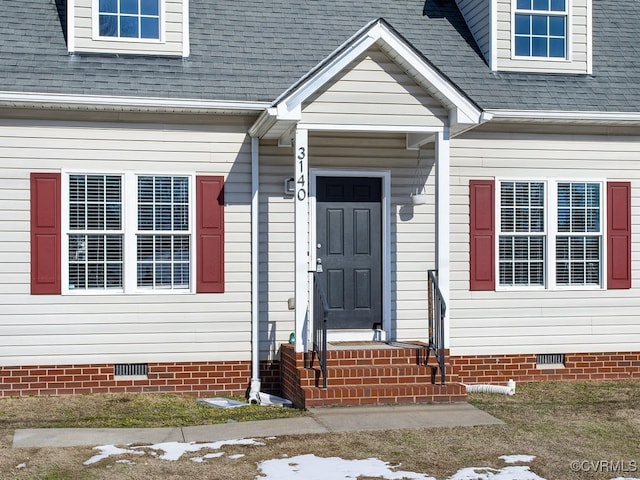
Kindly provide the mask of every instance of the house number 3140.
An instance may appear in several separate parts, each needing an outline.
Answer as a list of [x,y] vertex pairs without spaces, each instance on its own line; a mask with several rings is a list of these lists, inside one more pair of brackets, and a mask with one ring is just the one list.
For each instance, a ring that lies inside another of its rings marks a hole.
[[299,147],[297,156],[299,168],[299,175],[296,181],[298,187],[296,195],[299,201],[303,201],[307,196],[306,187],[305,169],[304,167],[306,156],[306,149],[303,147]]

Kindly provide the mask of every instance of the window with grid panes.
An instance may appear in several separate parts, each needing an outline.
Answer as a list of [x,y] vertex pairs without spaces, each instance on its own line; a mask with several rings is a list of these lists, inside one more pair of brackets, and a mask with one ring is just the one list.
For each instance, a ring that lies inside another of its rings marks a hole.
[[160,39],[160,0],[97,0],[98,8],[98,25],[100,37],[108,37],[132,39]]
[[514,52],[516,56],[548,58],[567,58],[567,25],[568,21],[567,0],[515,0],[516,9],[514,17]]
[[[191,177],[182,175],[137,175],[130,173],[122,175],[87,174],[72,174],[68,176],[68,188],[69,202],[67,241],[68,259],[68,291],[97,290],[118,290],[127,293],[146,290],[189,290],[191,286],[192,256],[192,229],[190,217],[191,187]],[[135,183],[135,198],[125,198],[126,186]],[[124,208],[131,212],[133,221],[124,222]]]
[[159,289],[163,288],[180,289],[189,288],[190,278],[190,244],[189,205],[189,178],[185,176],[138,176],[138,229],[136,242],[137,246],[137,287]]
[[545,219],[545,184],[541,182],[513,181],[503,181],[500,185],[500,211],[499,260],[499,285],[504,286],[543,286],[545,282],[545,264],[546,242]]
[[122,180],[121,176],[105,175],[70,175],[69,180],[69,207],[68,266],[69,289],[121,289],[123,285],[123,263]]
[[601,184],[585,182],[560,182],[557,186],[557,229],[558,233],[556,239],[556,285],[601,285],[601,263],[603,230],[601,218]]

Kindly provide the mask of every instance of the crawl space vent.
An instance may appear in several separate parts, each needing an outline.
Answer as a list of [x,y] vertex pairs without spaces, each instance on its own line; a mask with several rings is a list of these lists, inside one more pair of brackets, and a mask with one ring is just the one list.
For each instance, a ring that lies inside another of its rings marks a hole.
[[147,378],[148,370],[148,364],[114,364],[114,377],[139,378]]
[[538,368],[546,369],[555,368],[560,368],[564,367],[565,361],[565,354],[538,354],[536,357],[536,364]]

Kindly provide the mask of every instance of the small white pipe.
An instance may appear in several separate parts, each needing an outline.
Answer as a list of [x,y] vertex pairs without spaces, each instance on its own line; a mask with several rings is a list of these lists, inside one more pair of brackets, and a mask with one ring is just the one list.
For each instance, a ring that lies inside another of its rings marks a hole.
[[469,385],[465,385],[467,393],[490,393],[510,395],[514,395],[516,388],[516,384],[514,380],[510,379],[507,386],[494,385],[482,384]]

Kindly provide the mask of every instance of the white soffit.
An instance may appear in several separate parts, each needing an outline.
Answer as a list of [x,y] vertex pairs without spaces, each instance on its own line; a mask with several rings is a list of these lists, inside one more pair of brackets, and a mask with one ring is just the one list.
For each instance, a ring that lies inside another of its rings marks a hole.
[[[383,20],[379,19],[367,25],[279,97],[270,108],[265,111],[250,130],[250,135],[265,136],[275,139],[293,124],[301,120],[301,109],[303,102],[326,85],[361,55],[375,44],[383,51],[432,96],[440,101],[449,111],[450,127],[478,125],[481,121],[481,110],[472,102],[435,68],[425,60]],[[287,124],[279,128],[281,122]]]

